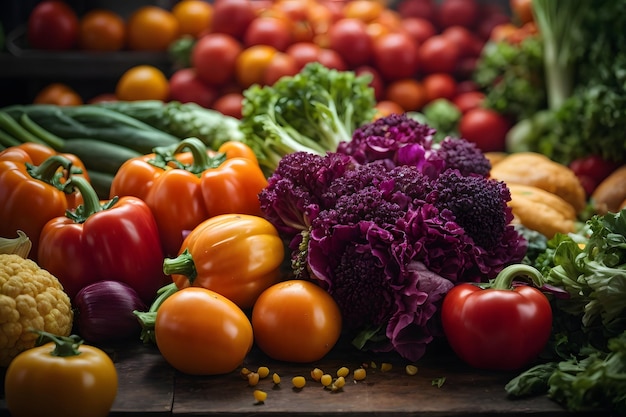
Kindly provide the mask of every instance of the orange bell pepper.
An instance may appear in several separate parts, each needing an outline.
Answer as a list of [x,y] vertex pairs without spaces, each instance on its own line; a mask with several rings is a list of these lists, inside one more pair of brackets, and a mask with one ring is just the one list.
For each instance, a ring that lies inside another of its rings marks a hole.
[[174,148],[157,148],[154,153],[129,160],[120,167],[111,185],[111,197],[129,195],[143,199],[153,212],[159,228],[165,256],[176,256],[186,234],[206,219],[217,215],[231,213],[262,215],[258,195],[267,185],[267,180],[252,150],[243,143],[226,142],[216,152],[207,149],[201,141],[195,138],[187,138]]
[[86,171],[82,163],[76,156],[67,154],[58,154],[53,150],[42,145],[30,144],[23,144],[3,150],[0,155],[0,237],[14,237],[17,230],[21,230],[31,239],[32,247],[28,257],[37,261],[37,256],[40,233],[46,223],[52,218],[64,215],[67,209],[72,209],[82,203],[82,199],[79,193],[72,191],[65,192],[63,184],[69,176],[68,172],[76,173],[80,171],[82,176]]

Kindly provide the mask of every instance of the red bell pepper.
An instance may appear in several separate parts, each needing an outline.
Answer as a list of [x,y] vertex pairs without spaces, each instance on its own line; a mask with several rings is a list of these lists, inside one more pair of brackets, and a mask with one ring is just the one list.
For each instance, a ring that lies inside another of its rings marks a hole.
[[131,195],[143,199],[153,212],[159,229],[165,256],[177,256],[185,235],[206,219],[217,215],[234,213],[262,216],[258,195],[267,184],[267,180],[263,173],[253,152],[244,144],[237,145],[227,142],[216,152],[209,150],[199,139],[189,138],[184,140],[175,148],[156,149],[154,153],[129,160],[120,167],[111,185],[111,196]]
[[166,279],[162,269],[164,258],[160,243],[157,225],[150,209],[141,199],[129,196],[100,202],[93,187],[82,178],[72,177],[66,186],[78,189],[82,195],[84,202],[80,207],[48,222],[43,229],[40,236],[39,257],[40,266],[55,275],[63,285],[65,290],[72,299],[86,285],[103,280],[114,280],[126,283],[134,289],[145,303],[151,303]]
[[65,156],[54,154],[39,164],[35,164],[35,160],[39,162],[41,158],[32,158],[28,151],[20,147],[11,147],[0,152],[0,237],[15,237],[17,230],[21,230],[28,236],[32,243],[32,248],[28,256],[37,262],[37,251],[40,233],[46,222],[55,217],[63,215],[67,209],[73,208],[77,203],[82,201],[79,194],[72,192],[65,192],[63,183],[67,175],[67,170],[72,170],[72,161]]
[[529,265],[517,264],[504,268],[486,289],[471,283],[462,283],[452,288],[444,299],[441,311],[443,330],[452,349],[463,361],[475,368],[495,370],[517,370],[535,360],[545,346],[550,336],[552,327],[552,312],[549,300],[539,289],[529,285],[512,286],[513,279],[521,277],[530,277],[537,288],[543,286],[543,277],[539,271]]

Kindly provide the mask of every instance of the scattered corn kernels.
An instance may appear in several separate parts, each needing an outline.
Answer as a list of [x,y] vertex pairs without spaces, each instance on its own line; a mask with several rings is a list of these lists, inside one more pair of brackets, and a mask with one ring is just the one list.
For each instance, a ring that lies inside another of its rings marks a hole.
[[267,393],[261,390],[256,389],[253,393],[255,401],[259,403],[263,403],[267,398]]
[[330,386],[332,383],[332,376],[329,374],[325,374],[321,377],[320,381],[323,386],[326,387]]
[[259,374],[255,372],[249,372],[247,376],[248,383],[250,386],[254,386],[258,384],[259,380]]
[[344,366],[345,367],[340,367],[337,371],[337,373],[336,373],[338,377],[344,377],[348,376],[349,372],[350,372],[348,368]]
[[406,365],[405,370],[408,375],[412,376],[417,374],[418,370],[417,366],[409,364],[410,365]]
[[366,375],[366,370],[363,368],[357,368],[359,369],[355,369],[353,373],[353,377],[355,381],[360,381],[365,379]]
[[240,370],[240,376],[245,380],[247,380],[248,376],[248,375],[251,371],[248,368],[244,367]]
[[334,392],[342,389],[345,384],[345,378],[343,377],[338,377],[333,382],[331,386],[331,390]]
[[311,372],[311,377],[314,381],[319,382],[323,374],[323,371],[319,368],[314,368]]
[[273,373],[272,378],[272,380],[274,384],[280,384],[281,380],[280,376],[276,373]]
[[302,376],[296,376],[292,378],[292,384],[294,387],[299,389],[304,387],[306,384],[306,379]]
[[262,366],[258,368],[257,371],[258,374],[261,379],[266,378],[269,374],[269,368],[265,366]]
[[390,371],[392,369],[392,365],[393,364],[384,362],[384,363],[381,364],[381,371],[384,372]]

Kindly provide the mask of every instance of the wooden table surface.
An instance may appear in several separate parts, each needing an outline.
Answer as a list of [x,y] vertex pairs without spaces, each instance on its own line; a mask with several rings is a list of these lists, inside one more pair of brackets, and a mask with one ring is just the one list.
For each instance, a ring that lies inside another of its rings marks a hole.
[[[610,414],[594,410],[584,413],[570,413],[545,396],[515,400],[507,398],[504,386],[516,373],[476,371],[464,365],[445,347],[435,348],[417,363],[418,373],[412,377],[404,372],[405,363],[395,356],[380,356],[344,347],[335,349],[325,358],[316,363],[302,365],[273,361],[254,349],[242,365],[254,371],[260,366],[268,366],[271,374],[275,372],[281,376],[281,383],[275,387],[270,377],[261,380],[256,387],[251,387],[239,374],[240,368],[229,374],[218,376],[188,376],[175,371],[163,358],[156,347],[132,341],[103,348],[114,360],[119,376],[119,391],[110,415],[119,417],[142,416],[318,416],[432,416],[589,416],[599,417]],[[350,377],[346,377],[346,385],[341,391],[331,392],[310,378],[310,372],[315,366],[332,375],[342,365],[354,370],[363,364],[370,365],[365,380],[356,382]],[[306,386],[299,390],[292,388],[291,377],[301,375],[307,378]],[[253,389],[263,389],[268,395],[264,404],[255,404]],[[11,416],[6,409],[3,381],[0,402],[0,417]],[[383,372],[379,369],[382,362],[392,363],[392,370]],[[432,381],[445,376],[445,381],[441,387],[434,386]],[[372,361],[377,367],[371,368]]]

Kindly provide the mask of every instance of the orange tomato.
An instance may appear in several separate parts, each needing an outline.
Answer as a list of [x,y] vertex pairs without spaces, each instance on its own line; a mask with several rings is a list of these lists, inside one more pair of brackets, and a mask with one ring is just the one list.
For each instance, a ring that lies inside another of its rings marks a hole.
[[122,17],[112,11],[100,9],[95,9],[86,13],[81,19],[79,25],[79,44],[82,49],[97,51],[115,51],[120,50],[125,46],[126,40],[126,24]]
[[179,35],[180,24],[174,15],[169,11],[157,6],[149,6],[139,7],[130,17],[127,24],[128,36],[128,45],[131,50],[165,51],[169,46]]
[[390,100],[398,104],[406,111],[416,111],[421,109],[428,101],[424,85],[416,79],[412,78],[406,78],[392,81],[388,84],[385,90],[385,99]]
[[189,287],[180,290],[168,297],[158,308],[155,324],[155,336],[158,349],[168,363],[180,372],[197,375],[213,375],[229,373],[237,368],[251,349],[253,342],[253,334],[250,321],[242,310],[227,298],[213,291],[199,287]]
[[342,10],[345,16],[349,18],[357,18],[367,23],[377,19],[385,7],[382,2],[370,0],[353,0],[348,2],[343,6]]
[[385,117],[391,114],[401,114],[405,113],[404,108],[397,103],[390,100],[381,100],[375,105],[376,111],[374,119]]
[[259,348],[270,357],[277,360],[302,363],[312,362],[321,359],[334,347],[340,336],[342,325],[341,311],[330,294],[314,283],[309,281],[293,279],[281,282],[270,287],[261,294],[254,305],[251,318],[255,341]]
[[128,69],[120,78],[117,83],[115,93],[117,99],[126,101],[145,100],[167,100],[169,95],[169,83],[163,72],[159,69],[150,65],[140,65]]
[[243,50],[237,58],[235,65],[235,76],[238,83],[244,88],[246,88],[254,84],[263,84],[266,70],[273,57],[278,51],[276,48],[268,45],[253,45]]
[[52,104],[62,106],[80,105],[83,104],[83,99],[74,89],[67,85],[62,83],[53,83],[48,85],[38,92],[33,101],[36,104]]
[[180,29],[179,32],[182,35],[189,35],[196,38],[202,33],[210,28],[213,16],[213,5],[203,0],[185,0],[176,4],[172,9],[172,13],[178,21]]

